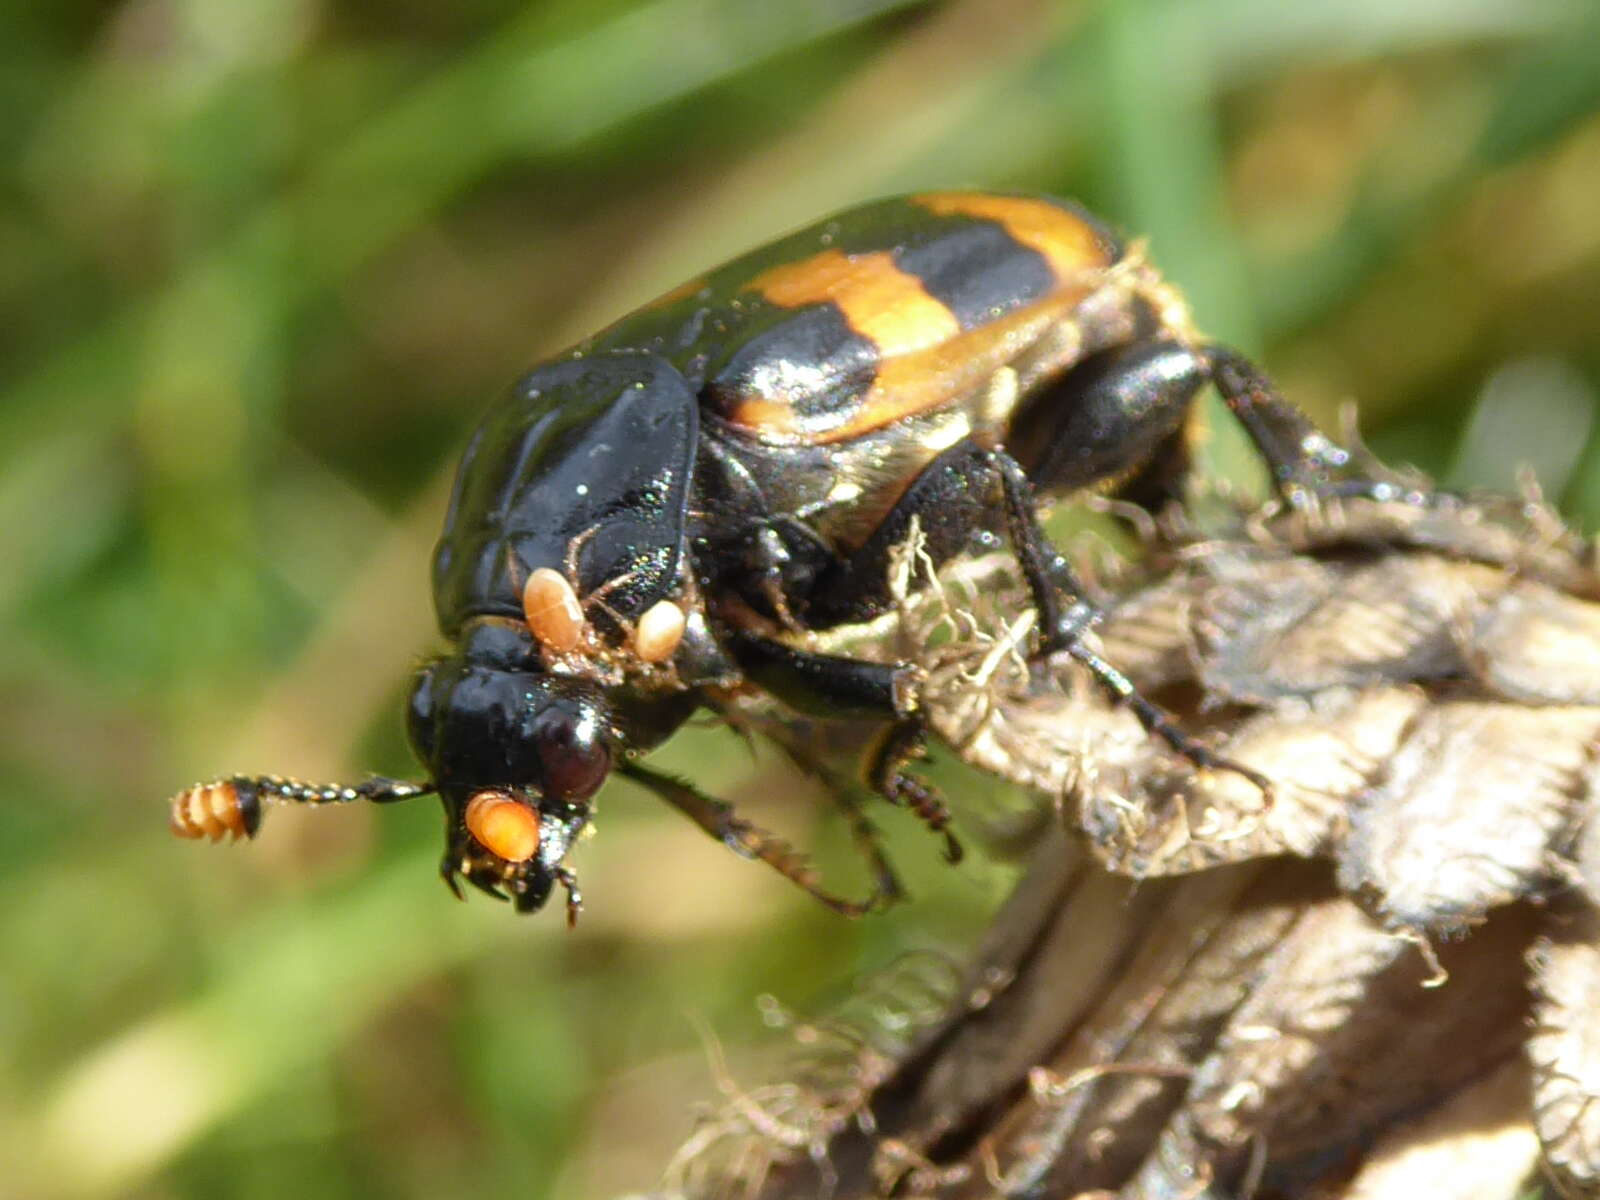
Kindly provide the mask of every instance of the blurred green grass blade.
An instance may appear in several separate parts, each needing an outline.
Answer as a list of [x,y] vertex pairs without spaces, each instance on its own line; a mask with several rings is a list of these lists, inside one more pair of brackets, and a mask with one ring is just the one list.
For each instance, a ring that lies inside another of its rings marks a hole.
[[1563,135],[1577,121],[1593,114],[1600,105],[1600,5],[1590,5],[1583,20],[1575,22],[1567,36],[1552,38],[1531,50],[1513,69],[1503,85],[1503,100],[1485,125],[1476,150],[1476,159],[1487,168],[1494,168],[1523,157]]
[[1152,257],[1174,278],[1183,279],[1201,325],[1237,341],[1249,342],[1249,305],[1245,302],[1236,243],[1221,212],[1222,170],[1213,105],[1216,88],[1204,15],[1198,7],[1178,8],[1152,0],[1118,0],[1103,7],[1097,38],[1110,136],[1105,140],[1113,165],[1120,221],[1150,240]]
[[[9,565],[0,585],[0,623],[44,594],[59,592],[68,578],[107,546],[115,531],[115,496],[121,480],[112,439],[95,430],[75,429],[30,444],[27,455],[12,461],[0,479],[0,557]],[[10,661],[7,648],[0,647],[0,669]],[[42,511],[53,515],[48,523],[37,519]]]
[[[1237,237],[1224,215],[1222,165],[1215,110],[1216,77],[1204,12],[1196,6],[1179,8],[1153,0],[1118,0],[1105,6],[1097,26],[1110,136],[1107,141],[1121,222],[1150,240],[1151,256],[1169,278],[1181,281],[1200,327],[1251,349],[1257,341]],[[1230,476],[1248,470],[1253,459],[1235,422],[1217,419],[1221,403],[1209,400],[1212,436],[1205,449],[1212,468]]]
[[1219,60],[1229,74],[1282,73],[1287,59],[1305,57],[1321,64],[1442,48],[1463,42],[1556,35],[1569,28],[1592,6],[1587,0],[1381,0],[1342,0],[1337,4],[1296,4],[1273,0],[1217,0],[1203,5],[1167,0],[1174,13],[1184,7],[1201,15],[1208,28],[1228,31],[1226,39],[1219,39]]
[[[276,902],[260,921],[232,933],[216,980],[191,1001],[133,1023],[112,1042],[94,1048],[39,1092],[42,1100],[27,1122],[37,1133],[30,1162],[55,1195],[90,1197],[124,1194],[206,1131],[311,1064],[326,1059],[340,1043],[418,982],[470,958],[507,933],[502,911],[483,921],[417,883],[428,876],[431,854],[407,856],[342,897],[295,905]],[[515,928],[529,962],[563,930],[548,924]]]
[[1561,498],[1591,438],[1598,398],[1595,386],[1575,365],[1558,357],[1532,356],[1506,362],[1485,381],[1463,430],[1450,467],[1442,481],[1456,489],[1491,489],[1512,493],[1518,490],[1522,473],[1530,470],[1547,496]]
[[[1600,11],[1592,7],[1564,8],[1565,18],[1508,63],[1483,68],[1472,80],[1489,98],[1489,112],[1479,125],[1474,141],[1463,140],[1449,164],[1423,185],[1398,192],[1388,185],[1390,172],[1379,159],[1370,165],[1337,232],[1309,253],[1297,255],[1261,273],[1255,290],[1263,299],[1261,313],[1269,340],[1281,339],[1315,327],[1378,272],[1393,264],[1415,238],[1422,237],[1491,172],[1533,156],[1592,116],[1600,89]],[[1447,89],[1429,107],[1406,122],[1405,129],[1415,139],[1429,130],[1452,130],[1465,98]]]
[[9,390],[0,413],[0,435],[12,442],[35,435],[37,426],[89,417],[126,400],[127,371],[151,325],[181,315],[265,255],[295,247],[294,270],[286,273],[280,320],[294,307],[366,261],[499,163],[534,153],[569,148],[647,110],[749,68],[769,57],[922,0],[832,0],[804,5],[752,7],[733,0],[659,0],[564,41],[549,45],[540,36],[543,20],[536,8],[379,115],[313,168],[300,186],[249,216],[222,246],[193,265],[175,284],[54,355]]
[[[1129,41],[1125,79],[1149,83],[1170,102],[1180,96],[1204,102],[1281,74],[1285,60],[1301,59],[1322,64],[1333,58],[1347,63],[1484,43],[1561,40],[1589,11],[1580,0],[1473,0],[1404,5],[1372,0],[1335,8],[1283,4],[1275,0],[1148,0],[1137,20],[1155,34],[1149,42]],[[948,182],[999,185],[1008,180],[1062,179],[1057,188],[1071,195],[1084,191],[1083,168],[1063,154],[1063,144],[1102,145],[1113,100],[1101,85],[1106,67],[1105,22],[1132,20],[1128,13],[1108,4],[1074,12],[1094,18],[1077,23],[1062,17],[1063,34],[1044,43],[1034,61],[1014,67],[1011,78],[965,116],[938,155],[909,173],[917,180],[942,176]],[[1201,70],[1173,55],[1173,29],[1187,42],[1201,45],[1208,68]],[[1127,230],[1143,229],[1108,200],[1105,214]]]

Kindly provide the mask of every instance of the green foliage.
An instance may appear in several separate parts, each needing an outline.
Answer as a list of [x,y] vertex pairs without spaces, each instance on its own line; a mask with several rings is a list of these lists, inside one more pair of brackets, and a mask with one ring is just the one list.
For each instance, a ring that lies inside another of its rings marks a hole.
[[[1372,444],[1464,482],[1506,483],[1509,459],[1534,459],[1580,520],[1600,517],[1600,469],[1589,439],[1600,358],[1593,315],[1600,300],[1600,36],[1586,0],[1361,1],[1330,9],[1252,0],[1151,0],[1051,5],[1022,0],[694,0],[340,4],[327,0],[71,0],[21,12],[0,49],[0,347],[0,547],[0,737],[1,1157],[8,1194],[31,1196],[603,1195],[647,1183],[714,1087],[694,1019],[737,1047],[757,1037],[756,995],[814,1008],[909,945],[962,946],[1005,887],[1005,866],[950,868],[904,814],[879,814],[917,898],[888,916],[847,926],[620,784],[605,796],[599,835],[577,855],[591,907],[582,929],[451,901],[432,881],[438,817],[424,806],[274,817],[248,852],[176,844],[164,833],[162,798],[192,778],[239,768],[333,777],[409,770],[397,720],[405,672],[432,644],[424,568],[454,453],[483,401],[522,367],[718,259],[836,206],[922,186],[978,185],[1075,193],[1134,233],[1194,299],[1202,326],[1263,353],[1291,393],[1326,423],[1353,396]],[[800,781],[710,729],[680,736],[660,758],[817,849],[834,877],[856,880],[847,837]]]

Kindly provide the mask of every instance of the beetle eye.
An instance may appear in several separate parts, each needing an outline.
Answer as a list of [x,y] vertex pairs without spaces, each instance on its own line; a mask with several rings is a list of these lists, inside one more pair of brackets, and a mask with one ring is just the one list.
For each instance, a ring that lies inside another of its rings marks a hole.
[[600,722],[594,714],[586,712],[575,713],[564,705],[549,705],[535,717],[534,736],[542,764],[544,786],[550,794],[561,800],[583,800],[592,795],[602,784],[609,773],[611,756]]

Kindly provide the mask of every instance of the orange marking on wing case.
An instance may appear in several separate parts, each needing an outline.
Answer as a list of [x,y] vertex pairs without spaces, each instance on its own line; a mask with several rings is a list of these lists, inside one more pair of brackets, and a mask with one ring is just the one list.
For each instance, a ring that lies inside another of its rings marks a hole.
[[772,400],[761,396],[751,395],[739,399],[727,412],[727,419],[734,425],[757,431],[763,439],[801,440],[793,407],[787,399]]
[[1087,286],[1062,291],[1047,299],[1015,311],[994,322],[946,340],[923,351],[880,362],[876,379],[848,421],[807,440],[821,444],[842,441],[882,428],[904,417],[934,410],[974,393],[1001,367],[1013,361],[1038,340],[1052,323],[1061,319],[1091,289]]
[[801,261],[782,264],[759,274],[747,287],[783,309],[830,302],[837,306],[852,331],[875,343],[883,360],[944,343],[961,332],[955,316],[943,303],[928,294],[919,278],[899,269],[890,253],[882,250],[850,256],[835,248]]
[[910,201],[941,217],[956,215],[995,221],[1014,239],[1044,256],[1060,282],[1066,283],[1088,271],[1104,269],[1112,263],[1097,231],[1080,216],[1042,199],[973,192],[933,192],[913,196]]

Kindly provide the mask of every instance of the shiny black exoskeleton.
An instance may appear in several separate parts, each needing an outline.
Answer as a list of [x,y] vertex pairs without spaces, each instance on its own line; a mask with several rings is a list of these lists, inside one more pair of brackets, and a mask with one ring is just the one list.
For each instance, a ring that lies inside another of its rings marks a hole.
[[[537,910],[560,881],[578,905],[566,854],[591,818],[591,798],[613,769],[644,783],[722,840],[770,862],[843,911],[862,908],[824,895],[783,846],[743,822],[725,805],[635,762],[701,707],[718,708],[730,688],[754,686],[807,713],[879,719],[886,731],[867,771],[874,787],[942,830],[949,818],[935,796],[903,768],[920,749],[916,670],[817,653],[808,635],[874,616],[889,604],[889,557],[916,521],[936,562],[1004,533],[1017,555],[1040,619],[1036,655],[1071,654],[1185,756],[1230,767],[1184,736],[1081,640],[1096,615],[1069,564],[1039,529],[1034,496],[1102,487],[1149,505],[1174,495],[1185,471],[1193,398],[1213,384],[1254,440],[1290,503],[1314,498],[1348,457],[1279,397],[1256,367],[1197,334],[1179,297],[1144,260],[1076,206],[1040,197],[931,192],[853,209],[744,256],[669,294],[525,376],[489,413],[465,450],[434,568],[435,606],[452,651],[419,672],[410,705],[409,736],[447,810],[446,873]],[[363,799],[399,799],[420,789],[377,782],[358,790]]]

